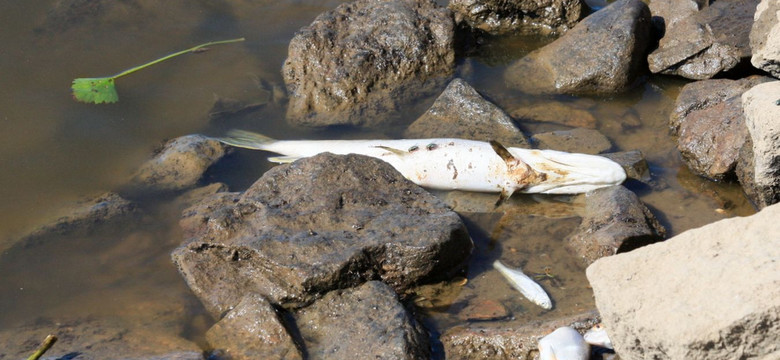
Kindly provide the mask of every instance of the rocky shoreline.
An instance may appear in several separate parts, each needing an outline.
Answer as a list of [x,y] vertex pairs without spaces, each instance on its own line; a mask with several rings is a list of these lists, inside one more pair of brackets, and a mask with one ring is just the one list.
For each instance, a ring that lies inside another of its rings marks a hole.
[[[447,9],[427,0],[353,0],[320,15],[292,39],[282,72],[288,91],[287,121],[293,125],[316,127],[349,126],[370,128],[394,123],[397,109],[425,94],[441,93],[432,106],[403,132],[409,138],[453,137],[497,141],[516,147],[553,149],[607,156],[623,166],[631,182],[650,183],[648,164],[639,150],[613,152],[611,141],[593,127],[595,122],[571,109],[568,119],[549,119],[543,109],[503,109],[454,74],[465,31],[477,33],[533,32],[562,34],[558,39],[514,62],[503,75],[508,87],[530,94],[617,94],[638,85],[652,72],[695,79],[680,92],[668,122],[683,159],[693,173],[713,181],[738,181],[759,212],[749,217],[727,219],[670,237],[655,213],[624,185],[603,188],[581,195],[570,231],[560,236],[562,245],[586,272],[597,306],[506,328],[502,323],[512,312],[496,299],[474,299],[464,306],[464,322],[444,330],[429,327],[421,313],[422,287],[433,284],[451,285],[466,272],[478,246],[466,223],[467,213],[511,213],[487,198],[458,194],[436,196],[406,179],[388,164],[368,156],[323,154],[274,167],[243,192],[229,191],[224,184],[208,182],[203,175],[234,150],[204,135],[190,135],[171,140],[120,189],[96,196],[65,211],[66,215],[18,240],[15,247],[32,247],[54,235],[78,236],[145,218],[135,199],[168,196],[181,212],[182,241],[170,257],[186,283],[214,321],[200,345],[175,335],[165,339],[103,319],[73,319],[71,323],[41,323],[0,335],[0,347],[26,346],[7,358],[22,356],[45,330],[63,333],[62,349],[78,349],[79,358],[188,359],[326,359],[365,358],[400,359],[535,359],[538,340],[559,326],[569,326],[581,332],[602,321],[614,345],[614,352],[594,348],[592,358],[765,359],[780,357],[780,229],[772,221],[780,218],[780,16],[780,3],[771,0],[661,1],[619,0],[583,18],[584,2],[561,0],[531,10],[532,0],[514,5],[489,0],[451,1]],[[529,134],[522,127],[524,121],[568,122],[569,130]],[[733,80],[734,69],[748,66],[750,74]],[[159,309],[170,318],[186,317],[182,311]],[[69,354],[53,349],[49,358],[64,358]],[[541,221],[529,216],[523,226],[533,227]]]

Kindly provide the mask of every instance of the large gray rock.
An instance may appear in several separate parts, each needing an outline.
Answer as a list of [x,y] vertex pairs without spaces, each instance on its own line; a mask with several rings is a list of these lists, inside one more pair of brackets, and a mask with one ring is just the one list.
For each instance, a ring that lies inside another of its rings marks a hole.
[[427,332],[401,304],[392,289],[382,282],[370,281],[356,288],[330,292],[310,306],[302,309],[294,315],[296,324],[301,336],[305,341],[308,358],[325,360],[358,359],[429,359],[430,355]]
[[542,1],[532,0],[515,1],[493,0],[451,0],[448,6],[455,14],[455,18],[458,23],[464,22],[470,27],[490,33],[499,34],[511,32],[564,32],[575,25],[583,12],[583,2],[579,0],[546,0]]
[[509,86],[530,93],[613,93],[622,91],[633,85],[642,70],[650,37],[650,10],[641,0],[619,0],[585,18],[571,30],[552,43],[533,52],[511,65],[505,73],[505,79]]
[[404,138],[446,138],[450,137],[470,139],[485,141],[496,140],[507,146],[530,148],[530,144],[521,130],[517,128],[512,119],[499,107],[483,98],[478,92],[462,79],[456,78],[447,87],[427,112],[410,125],[404,133]]
[[678,130],[678,139],[677,144],[684,161],[695,174],[715,180],[722,180],[733,175],[740,151],[748,135],[747,129],[744,124],[744,117],[741,97],[742,93],[757,84],[772,80],[768,77],[755,76],[739,80],[720,79],[716,80],[705,80],[687,84],[680,93],[670,118],[671,127]]
[[226,149],[225,145],[214,139],[201,135],[187,135],[168,141],[154,157],[143,164],[136,172],[131,181],[132,185],[148,190],[159,191],[173,191],[186,189],[194,186],[210,166],[224,156]]
[[780,107],[777,102],[780,98],[780,81],[773,81],[757,85],[743,94],[742,99],[745,115],[745,122],[750,138],[750,149],[746,149],[748,158],[743,160],[748,163],[740,166],[748,169],[738,172],[741,184],[752,201],[760,208],[780,202],[780,120]]
[[312,126],[349,125],[374,125],[388,121],[390,115],[396,113],[398,105],[433,90],[423,88],[423,84],[430,86],[434,78],[445,78],[454,71],[454,25],[450,11],[440,7],[430,0],[357,0],[339,5],[336,9],[321,14],[308,26],[301,29],[290,42],[288,57],[284,64],[282,73],[289,92],[288,120],[294,124]]
[[751,62],[755,67],[770,73],[776,78],[780,78],[780,14],[780,2],[773,0],[762,0],[756,9],[753,26],[750,33],[750,45],[752,52]]
[[741,61],[750,57],[749,36],[754,13],[759,0],[719,0],[688,17],[678,21],[673,26],[665,28],[665,33],[658,46],[647,58],[650,72],[675,75],[698,80],[710,78],[719,73],[733,68]]
[[601,321],[596,311],[590,311],[584,313],[546,321],[535,321],[519,327],[502,325],[501,323],[474,323],[453,327],[442,334],[441,339],[447,360],[476,360],[480,359],[515,360],[530,360],[534,359],[532,355],[538,347],[538,340],[560,326],[569,326],[581,332],[585,331]]
[[780,216],[780,205],[774,205],[750,217],[728,219],[685,232],[668,240],[626,253],[600,259],[587,268],[587,276],[594,290],[596,303],[617,352],[624,359],[777,359],[780,355],[780,261],[780,228],[776,225]]
[[223,350],[233,360],[249,360],[261,357],[267,360],[280,359],[303,359],[303,355],[285,326],[280,315],[266,299],[259,295],[250,293],[245,296],[237,305],[206,332],[206,338],[212,348]]
[[326,153],[271,169],[244,193],[218,194],[186,212],[181,223],[188,241],[173,252],[173,258],[188,284],[212,314],[219,316],[234,306],[248,293],[253,292],[264,296],[275,305],[292,308],[308,304],[331,290],[352,287],[369,280],[380,279],[401,293],[417,282],[446,275],[457,268],[470,254],[472,243],[460,218],[435,197],[406,179],[388,164],[380,160],[358,155],[338,156]]
[[585,209],[580,226],[565,239],[566,246],[588,265],[600,258],[631,250],[661,240],[665,237],[666,230],[657,220],[650,210],[645,206],[633,192],[622,186],[612,186],[591,191],[586,194]]

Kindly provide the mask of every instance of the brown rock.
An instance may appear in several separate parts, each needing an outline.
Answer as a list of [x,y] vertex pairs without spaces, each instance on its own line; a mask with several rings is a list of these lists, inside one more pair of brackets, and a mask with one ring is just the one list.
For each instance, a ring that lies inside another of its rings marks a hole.
[[469,300],[462,309],[459,310],[457,316],[464,321],[476,321],[495,320],[504,318],[510,315],[509,310],[500,302],[490,299],[477,299],[479,298]]
[[596,119],[589,111],[570,106],[560,102],[546,102],[544,103],[538,103],[525,106],[510,111],[510,115],[522,123],[530,121],[560,124],[572,127],[594,129],[597,123]]
[[514,1],[486,0],[454,0],[449,2],[448,7],[454,12],[457,23],[465,22],[470,27],[490,33],[499,34],[511,32],[564,32],[575,25],[583,12],[583,2],[579,0],[556,0],[536,1],[532,0]]
[[553,131],[553,132],[537,134],[531,137],[540,149],[549,149],[561,151],[590,154],[597,154],[607,151],[612,148],[612,145],[606,137],[597,130],[577,128],[572,130]]

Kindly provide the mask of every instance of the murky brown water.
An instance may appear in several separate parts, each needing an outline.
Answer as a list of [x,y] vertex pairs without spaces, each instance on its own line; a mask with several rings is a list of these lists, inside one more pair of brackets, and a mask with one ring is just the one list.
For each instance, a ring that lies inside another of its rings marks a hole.
[[[269,103],[257,111],[214,122],[207,117],[216,96],[255,102],[268,100],[269,92],[258,84],[259,80],[281,85],[280,67],[286,56],[287,43],[297,29],[311,22],[316,15],[335,6],[339,1],[139,1],[140,8],[109,7],[99,21],[88,18],[73,23],[47,22],[47,14],[56,1],[0,1],[0,119],[3,125],[0,138],[0,282],[0,332],[41,317],[80,316],[115,316],[143,322],[163,304],[178,303],[185,309],[177,318],[181,334],[198,342],[210,322],[169,261],[169,253],[181,240],[177,222],[180,208],[164,199],[141,204],[149,215],[137,223],[105,230],[91,237],[58,238],[32,247],[12,247],[14,239],[58,214],[56,209],[63,203],[121,186],[162,140],[194,133],[221,134],[229,128],[251,129],[281,138],[398,137],[399,129],[313,131],[288,126],[284,120],[284,104]],[[656,76],[629,93],[611,97],[579,98],[567,96],[532,98],[505,89],[501,76],[506,64],[550,40],[506,37],[488,40],[471,57],[459,62],[458,74],[505,109],[541,102],[559,101],[588,110],[598,119],[597,128],[611,139],[616,150],[641,149],[652,167],[652,186],[628,183],[673,235],[726,217],[748,215],[754,211],[735,184],[716,184],[693,176],[683,165],[667,127],[668,114],[684,81]],[[592,294],[585,279],[583,268],[562,248],[563,237],[577,225],[577,201],[567,204],[520,195],[505,213],[462,213],[472,232],[477,247],[469,269],[467,285],[425,310],[442,329],[463,321],[457,315],[458,304],[477,297],[503,301],[515,322],[574,313],[593,306]],[[119,104],[89,105],[73,102],[68,89],[73,78],[110,75],[166,54],[204,42],[244,36],[245,43],[217,46],[203,54],[185,56],[118,80]],[[558,286],[543,283],[555,300],[557,309],[545,313],[519,296],[489,266],[494,258],[535,273],[547,267],[562,280]],[[269,168],[264,154],[240,150],[209,172],[209,179],[227,182],[233,190],[242,190]],[[431,97],[402,115],[411,122],[433,101]],[[553,124],[520,124],[530,133],[558,129]],[[639,123],[625,127],[624,118],[630,117]]]

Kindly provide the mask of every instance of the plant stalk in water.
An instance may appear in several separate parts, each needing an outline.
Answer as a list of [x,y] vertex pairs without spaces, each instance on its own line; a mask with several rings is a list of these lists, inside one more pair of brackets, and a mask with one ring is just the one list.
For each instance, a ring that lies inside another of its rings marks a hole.
[[180,55],[197,51],[213,45],[244,41],[244,38],[233,39],[209,42],[195,46],[191,48],[174,53],[136,67],[121,72],[115,75],[107,77],[89,78],[78,78],[73,81],[72,86],[72,90],[74,99],[81,102],[98,104],[103,103],[113,103],[118,101],[118,95],[116,91],[115,84],[116,79],[153,65]]
[[27,358],[27,360],[37,360],[48,350],[52,347],[57,340],[56,336],[49,334],[45,339],[39,347],[34,354]]

